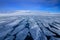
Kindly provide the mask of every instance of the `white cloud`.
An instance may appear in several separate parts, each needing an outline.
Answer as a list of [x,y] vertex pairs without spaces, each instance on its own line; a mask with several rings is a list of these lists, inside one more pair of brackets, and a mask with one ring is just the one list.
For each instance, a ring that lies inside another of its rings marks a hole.
[[[0,13],[0,16],[11,16],[22,15],[40,15],[47,16],[51,16],[52,14],[52,16],[57,14],[58,16],[58,13],[54,13],[46,11],[42,11],[34,10],[16,10],[16,11],[8,13],[3,13],[5,14]],[[60,13],[59,12],[59,14],[60,14]]]

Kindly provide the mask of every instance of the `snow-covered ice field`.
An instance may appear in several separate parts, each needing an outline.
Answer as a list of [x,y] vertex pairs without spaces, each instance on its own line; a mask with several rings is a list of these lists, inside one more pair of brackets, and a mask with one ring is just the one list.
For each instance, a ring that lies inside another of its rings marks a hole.
[[0,40],[60,40],[60,16],[1,16],[0,19]]

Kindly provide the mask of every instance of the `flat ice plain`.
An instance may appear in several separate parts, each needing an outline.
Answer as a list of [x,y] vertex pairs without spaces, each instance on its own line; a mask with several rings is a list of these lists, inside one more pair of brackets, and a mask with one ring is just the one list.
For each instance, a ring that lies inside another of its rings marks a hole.
[[0,16],[0,40],[60,40],[60,16]]

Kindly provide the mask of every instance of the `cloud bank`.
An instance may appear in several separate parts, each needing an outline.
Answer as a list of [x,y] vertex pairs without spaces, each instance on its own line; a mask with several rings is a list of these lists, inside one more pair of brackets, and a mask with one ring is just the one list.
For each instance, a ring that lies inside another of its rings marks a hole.
[[11,16],[22,15],[36,15],[47,16],[55,16],[53,15],[57,16],[55,15],[60,15],[60,13],[52,13],[47,11],[43,11],[33,10],[35,11],[31,10],[17,10],[13,12],[1,13],[0,12],[0,16]]

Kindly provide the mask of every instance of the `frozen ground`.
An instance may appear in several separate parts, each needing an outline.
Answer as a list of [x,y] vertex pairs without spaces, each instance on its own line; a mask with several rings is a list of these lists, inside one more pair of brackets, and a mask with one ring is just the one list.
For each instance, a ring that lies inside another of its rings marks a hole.
[[4,16],[0,17],[0,40],[60,40],[60,16],[10,16],[6,17],[8,16],[2,17]]

